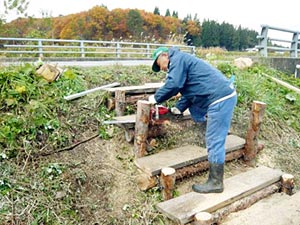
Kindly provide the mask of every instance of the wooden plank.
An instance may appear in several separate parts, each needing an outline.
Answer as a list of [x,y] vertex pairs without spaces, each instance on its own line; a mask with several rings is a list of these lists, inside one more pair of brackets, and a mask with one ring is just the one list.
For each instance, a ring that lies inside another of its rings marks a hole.
[[156,90],[164,85],[164,83],[150,83],[148,84],[136,86],[127,86],[112,88],[107,88],[104,90],[114,93],[116,90],[125,91],[126,94],[130,94],[145,93],[154,93]]
[[[136,114],[131,114],[133,115],[118,116],[113,118],[113,120],[108,121],[104,121],[104,124],[131,124],[131,123],[135,124],[136,122]],[[191,119],[190,113],[187,109],[183,114],[183,118],[179,119],[182,120]]]
[[109,121],[104,121],[104,124],[132,124],[130,123],[135,124],[136,120],[136,116],[135,114],[133,115],[129,115],[114,117],[113,120]]
[[[207,150],[198,146],[187,145],[182,147],[177,148],[170,150],[163,151],[155,154],[136,159],[135,162],[138,168],[139,168],[148,174],[153,176],[159,174],[162,168],[167,167],[171,167],[175,169],[181,168],[207,159]],[[226,139],[225,148],[227,153],[243,148],[245,143],[245,140],[237,136],[233,135],[228,135]]]
[[224,180],[224,186],[225,188],[223,193],[218,193],[202,194],[194,192],[191,192],[173,199],[157,204],[157,209],[162,213],[166,215],[171,219],[177,222],[177,223],[184,224],[192,221],[195,214],[203,211],[211,213],[217,210],[238,200],[279,181],[283,173],[279,170],[272,169],[264,166],[261,166],[254,169],[248,171],[229,178]]

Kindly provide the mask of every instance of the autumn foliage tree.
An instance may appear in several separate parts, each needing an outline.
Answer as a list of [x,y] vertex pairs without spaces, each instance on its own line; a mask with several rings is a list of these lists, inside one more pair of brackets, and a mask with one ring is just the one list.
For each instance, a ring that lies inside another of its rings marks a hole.
[[107,7],[103,6],[96,6],[87,11],[69,15],[56,17],[33,18],[31,17],[17,19],[9,23],[1,22],[0,36],[5,37],[30,37],[39,38],[68,39],[118,41],[161,43],[184,44],[207,47],[213,47],[220,46],[229,50],[242,50],[246,48],[255,46],[257,32],[247,30],[240,27],[237,29],[231,25],[226,23],[220,24],[215,21],[205,20],[201,24],[196,14],[193,19],[189,14],[182,20],[178,18],[178,13],[173,11],[171,16],[169,8],[166,12],[166,16],[160,15],[159,8],[155,7],[154,13],[147,12],[143,10],[135,9],[122,9],[118,8],[110,11]]

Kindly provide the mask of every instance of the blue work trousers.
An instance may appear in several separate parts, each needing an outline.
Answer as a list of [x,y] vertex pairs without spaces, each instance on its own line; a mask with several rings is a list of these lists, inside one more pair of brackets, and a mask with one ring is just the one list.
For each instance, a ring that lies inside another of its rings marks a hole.
[[210,163],[223,164],[225,161],[225,143],[226,139],[231,123],[234,108],[237,102],[237,95],[230,98],[220,102],[209,106],[207,114],[207,120],[206,137],[205,135],[206,142],[206,146],[208,153],[208,160]]

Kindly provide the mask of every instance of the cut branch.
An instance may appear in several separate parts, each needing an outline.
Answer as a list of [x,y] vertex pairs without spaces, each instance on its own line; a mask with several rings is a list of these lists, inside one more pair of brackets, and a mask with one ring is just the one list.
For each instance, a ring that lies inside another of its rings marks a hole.
[[58,153],[65,151],[68,151],[73,149],[81,144],[85,143],[99,136],[99,134],[97,133],[92,136],[84,140],[79,142],[67,147],[60,149],[59,149],[55,151],[44,153],[39,154],[36,156],[48,156],[53,154]]

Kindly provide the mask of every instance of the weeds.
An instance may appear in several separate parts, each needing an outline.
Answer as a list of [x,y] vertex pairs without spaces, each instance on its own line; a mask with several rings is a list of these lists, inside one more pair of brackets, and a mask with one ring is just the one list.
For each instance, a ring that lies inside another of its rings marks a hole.
[[[67,103],[62,97],[112,82],[119,82],[123,85],[138,85],[148,82],[160,82],[166,77],[164,73],[153,74],[148,66],[126,67],[118,66],[86,68],[71,67],[55,82],[49,84],[35,74],[35,66],[28,64],[22,66],[4,67],[0,70],[1,93],[0,98],[0,224],[7,224],[168,224],[168,220],[156,211],[155,204],[161,200],[160,189],[154,188],[145,192],[139,191],[134,180],[137,172],[134,164],[132,146],[122,138],[123,131],[116,127],[101,124],[105,120],[109,120],[114,116],[114,112],[108,110],[105,103],[110,96],[104,92],[95,93]],[[279,78],[299,87],[299,81],[275,70],[258,65],[241,71],[229,63],[222,62],[217,67],[229,78],[233,73],[235,77],[235,84],[238,94],[238,102],[232,124],[232,132],[244,138],[248,123],[249,111],[253,100],[265,102],[267,106],[264,122],[262,126],[261,138],[266,142],[266,150],[272,163],[299,179],[299,145],[299,95],[269,80],[263,73]],[[169,149],[187,142],[197,144],[193,135],[198,132],[196,125],[188,128],[178,136],[176,130],[159,139],[154,150]],[[99,133],[99,139],[78,149],[41,158],[41,153],[54,152],[59,149],[79,142],[95,132]],[[125,112],[130,114],[136,109],[132,106],[128,106]],[[171,101],[165,104],[169,106],[175,103]],[[176,196],[180,193],[175,191]]]

